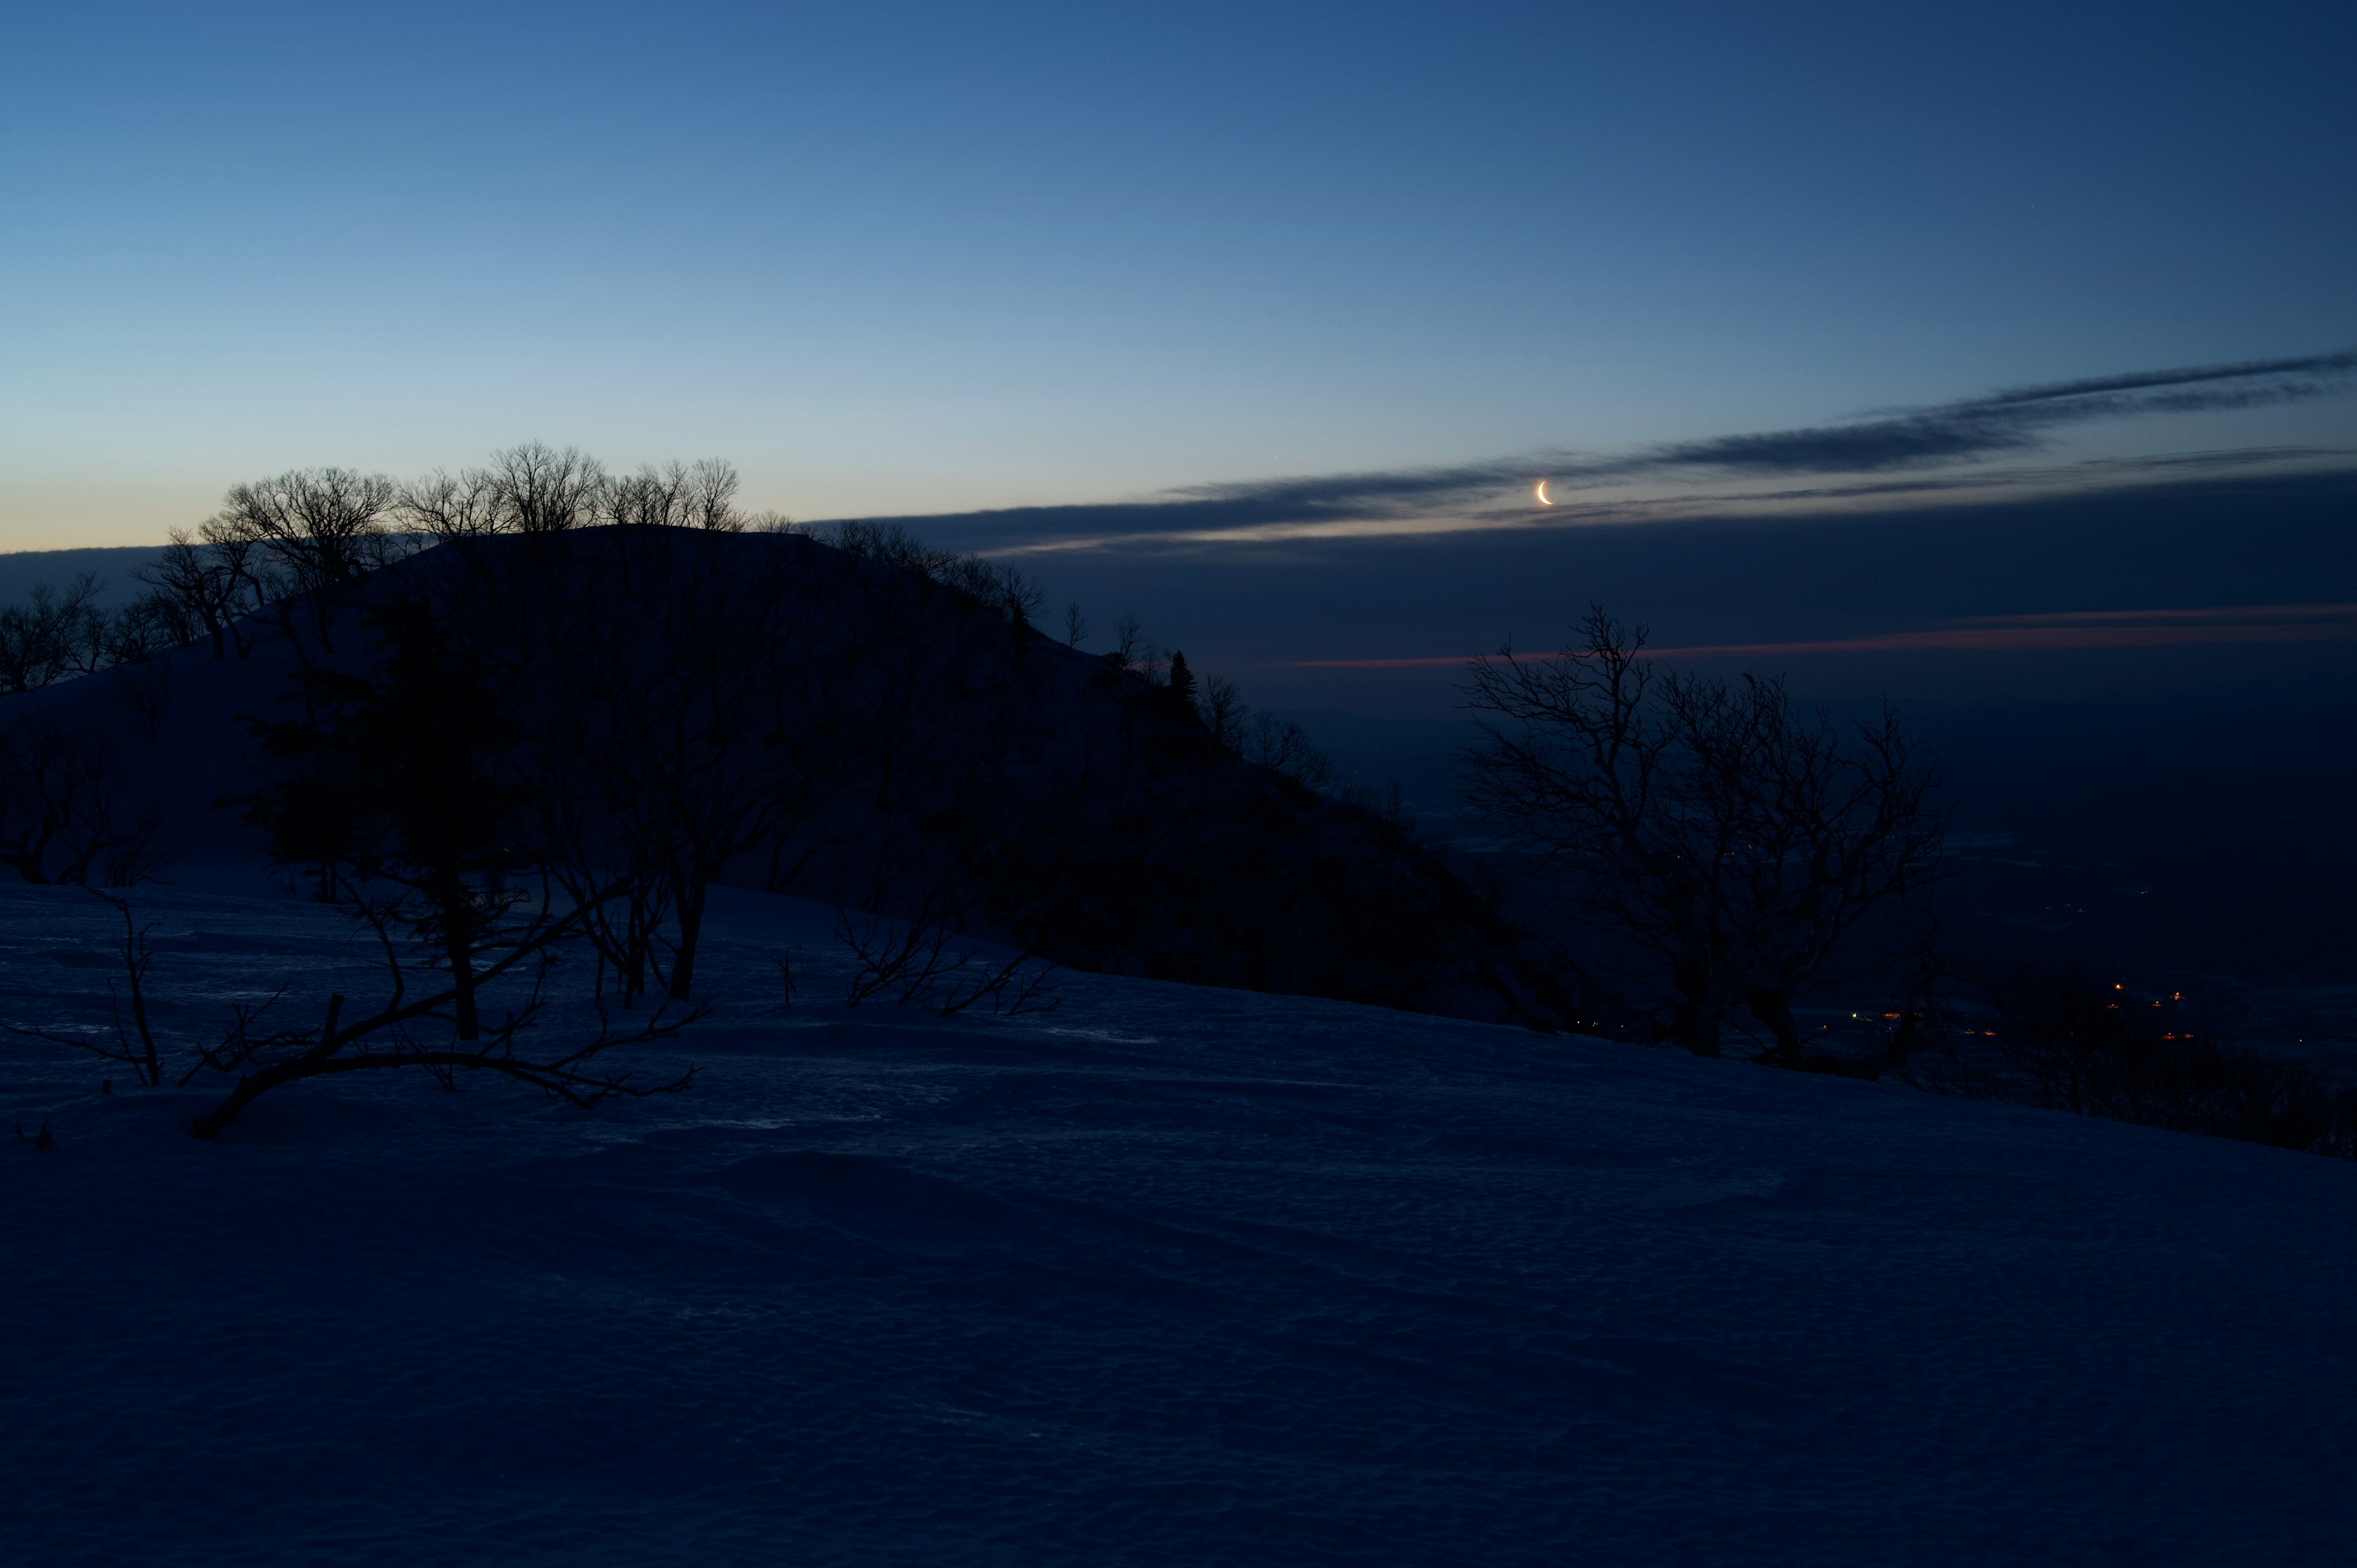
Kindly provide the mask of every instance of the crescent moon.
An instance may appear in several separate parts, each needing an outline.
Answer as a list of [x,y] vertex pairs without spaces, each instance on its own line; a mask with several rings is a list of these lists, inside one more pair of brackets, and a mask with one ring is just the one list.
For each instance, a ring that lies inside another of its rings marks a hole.
[[1549,498],[1546,492],[1549,480],[1542,478],[1534,488],[1534,496],[1540,505],[1551,507],[1555,504]]

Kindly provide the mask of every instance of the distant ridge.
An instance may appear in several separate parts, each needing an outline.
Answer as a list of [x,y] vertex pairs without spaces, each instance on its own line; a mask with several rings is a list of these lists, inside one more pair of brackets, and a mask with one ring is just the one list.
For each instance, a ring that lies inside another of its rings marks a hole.
[[102,579],[102,601],[109,606],[134,597],[138,590],[135,572],[162,553],[161,545],[74,548],[0,553],[0,603],[15,603],[24,599],[39,584],[59,588],[85,571]]

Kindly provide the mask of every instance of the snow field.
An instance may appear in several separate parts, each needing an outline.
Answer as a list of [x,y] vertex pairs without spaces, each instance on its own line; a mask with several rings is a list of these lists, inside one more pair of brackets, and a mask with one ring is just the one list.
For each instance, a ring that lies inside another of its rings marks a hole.
[[[2357,1166],[2268,1149],[1342,1004],[1071,974],[1057,1012],[1010,1020],[839,1002],[847,968],[815,906],[718,889],[705,968],[716,1010],[647,1066],[699,1065],[687,1093],[578,1113],[509,1084],[368,1074],[280,1090],[212,1145],[179,1130],[212,1095],[132,1089],[127,1071],[28,1042],[0,1041],[0,1135],[49,1120],[55,1147],[1,1140],[0,1541],[10,1562],[45,1563],[2325,1563],[2350,1560]],[[287,981],[287,1011],[307,1019],[331,985],[365,999],[369,955],[339,918],[226,870],[135,896],[161,950],[149,977],[160,1034],[187,1040]],[[110,912],[73,889],[0,888],[0,1016],[54,1026],[104,1018]],[[772,958],[789,948],[803,989],[787,1004]]]

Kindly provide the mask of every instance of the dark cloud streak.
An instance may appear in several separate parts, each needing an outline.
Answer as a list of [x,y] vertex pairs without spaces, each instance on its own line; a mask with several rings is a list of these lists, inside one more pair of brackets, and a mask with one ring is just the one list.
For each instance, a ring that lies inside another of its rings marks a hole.
[[1566,478],[1624,478],[1661,473],[1719,473],[1733,475],[1863,473],[2030,450],[2042,444],[2041,431],[2063,424],[2156,413],[2241,409],[2307,400],[2338,392],[2357,369],[2357,349],[2331,354],[2126,374],[2006,390],[1982,397],[1841,424],[1668,445],[1626,457],[1577,465],[1565,470]]
[[2357,371],[2357,349],[2330,354],[2265,360],[2238,361],[2216,366],[2126,374],[2001,391],[1981,401],[1993,405],[2032,403],[2098,394],[2138,391],[2238,379],[2301,377],[2326,378],[2344,376]]
[[[1429,517],[1462,510],[1545,478],[1568,490],[1665,479],[1691,482],[1875,475],[1968,463],[2038,450],[2054,427],[2099,419],[2253,408],[2309,400],[2347,391],[2357,373],[2357,349],[2334,353],[2119,374],[2007,389],[1930,408],[1888,411],[1842,424],[1666,444],[1617,457],[1587,457],[1558,451],[1457,465],[1188,487],[1143,501],[1016,508],[879,519],[986,549],[1057,541],[1203,535],[1262,529]],[[1929,478],[1791,490],[1792,499],[1967,486],[1972,478]],[[1560,509],[1565,521],[1643,515],[1681,501],[1656,498]],[[1476,513],[1496,525],[1534,521],[1534,508]],[[2098,464],[2055,471],[2084,477]],[[1773,493],[1719,500],[1785,499]]]

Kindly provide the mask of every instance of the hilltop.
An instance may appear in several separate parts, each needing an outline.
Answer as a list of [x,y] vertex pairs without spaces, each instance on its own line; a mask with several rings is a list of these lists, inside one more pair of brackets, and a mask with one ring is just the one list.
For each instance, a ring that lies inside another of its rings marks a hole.
[[[892,537],[849,550],[799,535],[613,525],[553,534],[455,540],[252,608],[214,637],[0,700],[0,722],[22,733],[65,725],[103,767],[122,822],[153,814],[142,852],[173,850],[185,864],[257,860],[272,849],[253,801],[287,782],[272,732],[357,701],[392,701],[386,656],[404,635],[435,671],[404,723],[421,735],[444,732],[457,705],[481,709],[469,765],[537,801],[529,833],[565,836],[575,857],[672,856],[673,886],[658,927],[705,886],[756,886],[1008,941],[1075,968],[1351,999],[1475,1017],[1537,1020],[1506,931],[1457,873],[1381,811],[1318,793],[1276,761],[1254,761],[1233,719],[1211,721],[1168,666],[1141,652],[1083,654],[1030,625],[1020,580],[967,558],[930,556]],[[59,875],[61,850],[19,862]],[[564,797],[565,824],[538,809]]]

